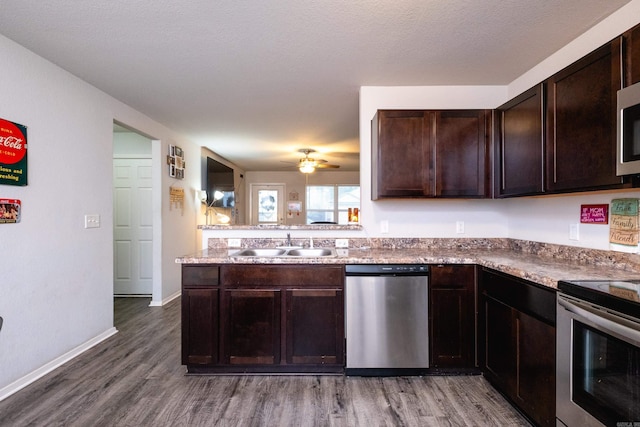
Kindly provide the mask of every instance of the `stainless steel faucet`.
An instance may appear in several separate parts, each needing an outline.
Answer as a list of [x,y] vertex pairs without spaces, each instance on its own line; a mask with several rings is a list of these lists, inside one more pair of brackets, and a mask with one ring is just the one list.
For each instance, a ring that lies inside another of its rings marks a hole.
[[291,238],[290,233],[287,233],[287,246],[292,246]]

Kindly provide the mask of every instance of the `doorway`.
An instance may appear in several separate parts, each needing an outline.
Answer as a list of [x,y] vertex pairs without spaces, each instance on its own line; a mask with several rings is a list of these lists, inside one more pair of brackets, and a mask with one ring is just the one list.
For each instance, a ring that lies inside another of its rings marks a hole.
[[284,223],[284,194],[285,188],[284,184],[251,184],[250,211],[250,221],[251,225],[272,225]]
[[114,296],[141,297],[151,297],[153,293],[153,201],[152,152],[152,140],[130,130],[114,124],[113,147],[113,194],[114,284]]

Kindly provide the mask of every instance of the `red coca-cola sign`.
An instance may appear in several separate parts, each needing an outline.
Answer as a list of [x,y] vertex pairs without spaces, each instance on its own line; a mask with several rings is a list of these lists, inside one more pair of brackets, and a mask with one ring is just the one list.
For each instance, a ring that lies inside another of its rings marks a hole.
[[0,184],[17,185],[27,185],[27,146],[26,127],[22,125],[2,119],[0,119]]

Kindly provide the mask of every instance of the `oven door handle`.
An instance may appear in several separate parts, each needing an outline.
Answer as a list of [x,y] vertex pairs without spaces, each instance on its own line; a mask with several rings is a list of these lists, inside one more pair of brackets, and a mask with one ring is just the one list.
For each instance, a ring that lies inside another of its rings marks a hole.
[[640,345],[640,324],[627,319],[616,316],[608,312],[594,309],[588,305],[575,301],[570,301],[560,296],[558,298],[558,304],[568,311],[575,315],[587,320],[593,325],[599,328],[604,328],[613,333],[626,340],[631,340],[635,341],[636,345]]

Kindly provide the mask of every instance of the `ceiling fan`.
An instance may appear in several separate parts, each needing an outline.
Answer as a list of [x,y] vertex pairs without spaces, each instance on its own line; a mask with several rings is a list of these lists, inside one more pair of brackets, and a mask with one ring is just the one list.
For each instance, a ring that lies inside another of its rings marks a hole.
[[316,152],[316,150],[308,148],[298,149],[298,152],[303,153],[305,156],[299,160],[297,167],[303,173],[311,173],[315,171],[315,169],[332,168],[339,168],[339,165],[329,164],[326,160],[320,159],[316,159],[309,157],[310,153]]

